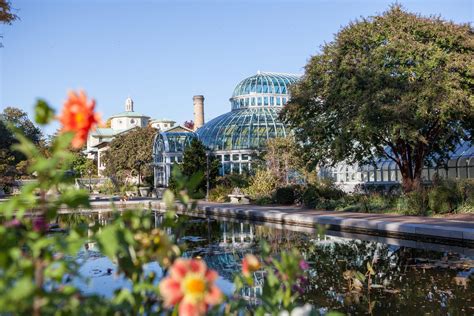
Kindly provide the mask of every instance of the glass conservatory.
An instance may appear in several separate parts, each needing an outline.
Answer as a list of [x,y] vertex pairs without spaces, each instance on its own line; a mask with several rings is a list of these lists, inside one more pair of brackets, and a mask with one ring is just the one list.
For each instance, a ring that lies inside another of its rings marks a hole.
[[186,146],[190,143],[192,139],[196,137],[196,134],[191,131],[178,128],[156,134],[153,144],[153,155],[154,181],[155,187],[162,187],[167,186],[171,173],[172,165],[175,163],[182,163],[183,152]]
[[[394,184],[401,182],[402,177],[399,169],[394,161],[387,159],[379,159],[375,165],[369,165],[359,166],[355,165],[341,164],[329,169],[325,169],[320,172],[321,176],[331,176],[339,186],[346,191],[354,191],[358,185],[377,185],[390,187]],[[474,178],[474,147],[467,141],[461,144],[451,155],[447,163],[437,166],[425,166],[422,173],[422,181],[427,182],[432,181],[435,174],[443,178],[457,178],[461,179]]]
[[269,138],[284,137],[288,134],[288,130],[279,119],[279,112],[289,99],[289,87],[299,79],[299,75],[259,72],[257,74],[241,81],[235,88],[231,98],[231,111],[210,121],[196,131],[200,140],[217,156],[221,163],[220,174],[239,173],[244,173],[251,169],[251,154],[263,148]]

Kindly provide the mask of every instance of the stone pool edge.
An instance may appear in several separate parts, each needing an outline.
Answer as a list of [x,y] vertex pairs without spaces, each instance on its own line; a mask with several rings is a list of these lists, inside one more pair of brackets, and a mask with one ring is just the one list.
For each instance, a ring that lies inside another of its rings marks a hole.
[[[323,227],[328,230],[365,234],[385,237],[407,239],[413,239],[426,242],[441,243],[460,246],[460,241],[463,246],[474,248],[474,229],[449,226],[441,226],[430,224],[422,224],[391,222],[382,220],[366,219],[351,219],[339,217],[336,215],[330,215],[290,214],[276,210],[265,210],[228,208],[221,206],[198,205],[196,209],[192,211],[184,211],[184,206],[178,206],[178,213],[185,214],[191,216],[213,216],[263,222],[268,222],[283,225],[289,225],[316,228]],[[164,202],[152,202],[150,206],[154,209],[162,211],[166,209]]]

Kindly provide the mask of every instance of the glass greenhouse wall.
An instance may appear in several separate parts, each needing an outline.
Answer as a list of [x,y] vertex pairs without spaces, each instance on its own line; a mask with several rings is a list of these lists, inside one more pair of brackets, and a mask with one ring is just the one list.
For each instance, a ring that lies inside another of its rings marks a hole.
[[153,145],[154,179],[154,187],[164,187],[168,186],[170,176],[173,164],[182,162],[184,149],[189,145],[192,139],[196,137],[196,133],[181,131],[177,132],[169,131],[156,134]]
[[[344,190],[350,192],[354,191],[358,186],[365,185],[390,187],[401,182],[402,178],[399,168],[394,161],[386,159],[380,159],[373,165],[366,165],[362,166],[345,164],[342,163],[332,168],[323,168],[320,173],[322,177],[330,177]],[[450,178],[465,179],[474,178],[474,147],[468,142],[463,142],[452,154],[450,158],[446,164],[431,167],[425,166],[422,172],[422,181],[429,183],[433,180],[434,176],[436,175],[442,178]]]

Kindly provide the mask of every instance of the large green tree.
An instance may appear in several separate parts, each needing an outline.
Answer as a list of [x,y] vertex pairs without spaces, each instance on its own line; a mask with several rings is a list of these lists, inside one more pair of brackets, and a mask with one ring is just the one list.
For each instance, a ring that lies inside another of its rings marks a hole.
[[343,161],[351,163],[372,163],[378,156],[393,160],[400,169],[403,178],[402,183],[405,192],[419,187],[423,165],[427,163],[438,163],[446,159],[450,152],[463,140],[471,140],[474,122],[474,43],[473,30],[469,24],[460,25],[435,17],[424,17],[404,11],[399,5],[395,5],[381,15],[356,21],[341,29],[333,41],[324,45],[321,53],[312,57],[306,66],[303,78],[292,90],[292,98],[282,114],[283,119],[292,126],[298,140],[303,144],[307,160],[315,164],[333,164]]
[[0,114],[0,186],[11,185],[15,177],[27,176],[28,161],[24,155],[18,151],[14,150],[12,146],[18,143],[18,141],[14,135],[12,129],[15,129],[20,132],[43,151],[46,150],[42,133],[40,129],[28,118],[27,113],[18,108],[10,107],[6,107]]
[[139,170],[142,177],[141,181],[146,177],[151,176],[151,169],[153,140],[157,130],[149,126],[142,128],[138,127],[126,133],[120,135],[113,139],[109,146],[109,148],[104,155],[105,171],[105,175],[116,178],[118,180],[123,183],[129,178],[138,175]]

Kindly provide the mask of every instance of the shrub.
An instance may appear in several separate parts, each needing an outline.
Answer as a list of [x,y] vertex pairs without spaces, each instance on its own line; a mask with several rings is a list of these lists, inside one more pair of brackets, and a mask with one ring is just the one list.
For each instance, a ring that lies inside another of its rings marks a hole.
[[471,203],[469,204],[474,205],[474,179],[464,179],[457,182],[457,186],[462,200],[462,204]]
[[217,202],[221,203],[230,201],[228,195],[232,193],[232,187],[228,187],[223,185],[217,185],[216,187],[209,191],[209,200],[213,202]]
[[293,188],[294,196],[294,204],[299,205],[303,204],[303,196],[304,190],[305,188],[301,185],[293,185],[292,188]]
[[321,180],[319,184],[318,183],[319,194],[321,197],[327,200],[337,200],[345,196],[346,194],[345,192],[337,187],[332,179],[323,179],[325,180]]
[[453,212],[462,201],[462,196],[456,183],[452,181],[448,180],[443,180],[436,185],[432,188],[430,190],[428,194],[429,206],[432,211],[439,214],[444,213]]
[[398,211],[406,215],[422,215],[424,216],[428,214],[428,196],[426,190],[422,189],[410,192],[409,192],[401,196],[396,203]]
[[335,186],[334,182],[329,180],[324,180],[315,185],[308,185],[304,191],[302,195],[302,201],[305,206],[311,208],[317,208],[334,209],[340,204],[345,201],[340,201],[348,195],[345,192]]
[[294,187],[290,186],[286,186],[288,187],[282,187],[278,188],[275,192],[275,200],[277,204],[288,205],[292,205],[295,201],[295,191]]
[[303,205],[309,208],[314,208],[319,204],[320,196],[319,191],[317,186],[313,185],[308,185],[304,191],[302,197]]
[[273,202],[272,198],[268,197],[269,196],[265,196],[263,197],[258,198],[255,200],[255,204],[260,205],[268,205],[273,204]]
[[474,201],[470,201],[472,202],[465,202],[458,207],[457,212],[460,213],[474,213]]
[[108,179],[106,180],[105,180],[103,184],[99,186],[99,192],[103,194],[107,194],[110,195],[115,193],[119,191],[117,186],[114,184],[112,180]]
[[241,188],[245,188],[249,186],[249,177],[245,175],[237,174],[228,174],[230,175],[225,175],[221,177],[217,178],[216,183],[217,181],[217,185],[226,186],[224,187],[234,188],[236,187]]
[[256,174],[251,178],[249,187],[243,190],[245,194],[248,194],[251,198],[256,200],[260,198],[265,197],[271,198],[272,194],[276,188],[278,183],[277,179],[270,171],[266,170],[257,170]]

